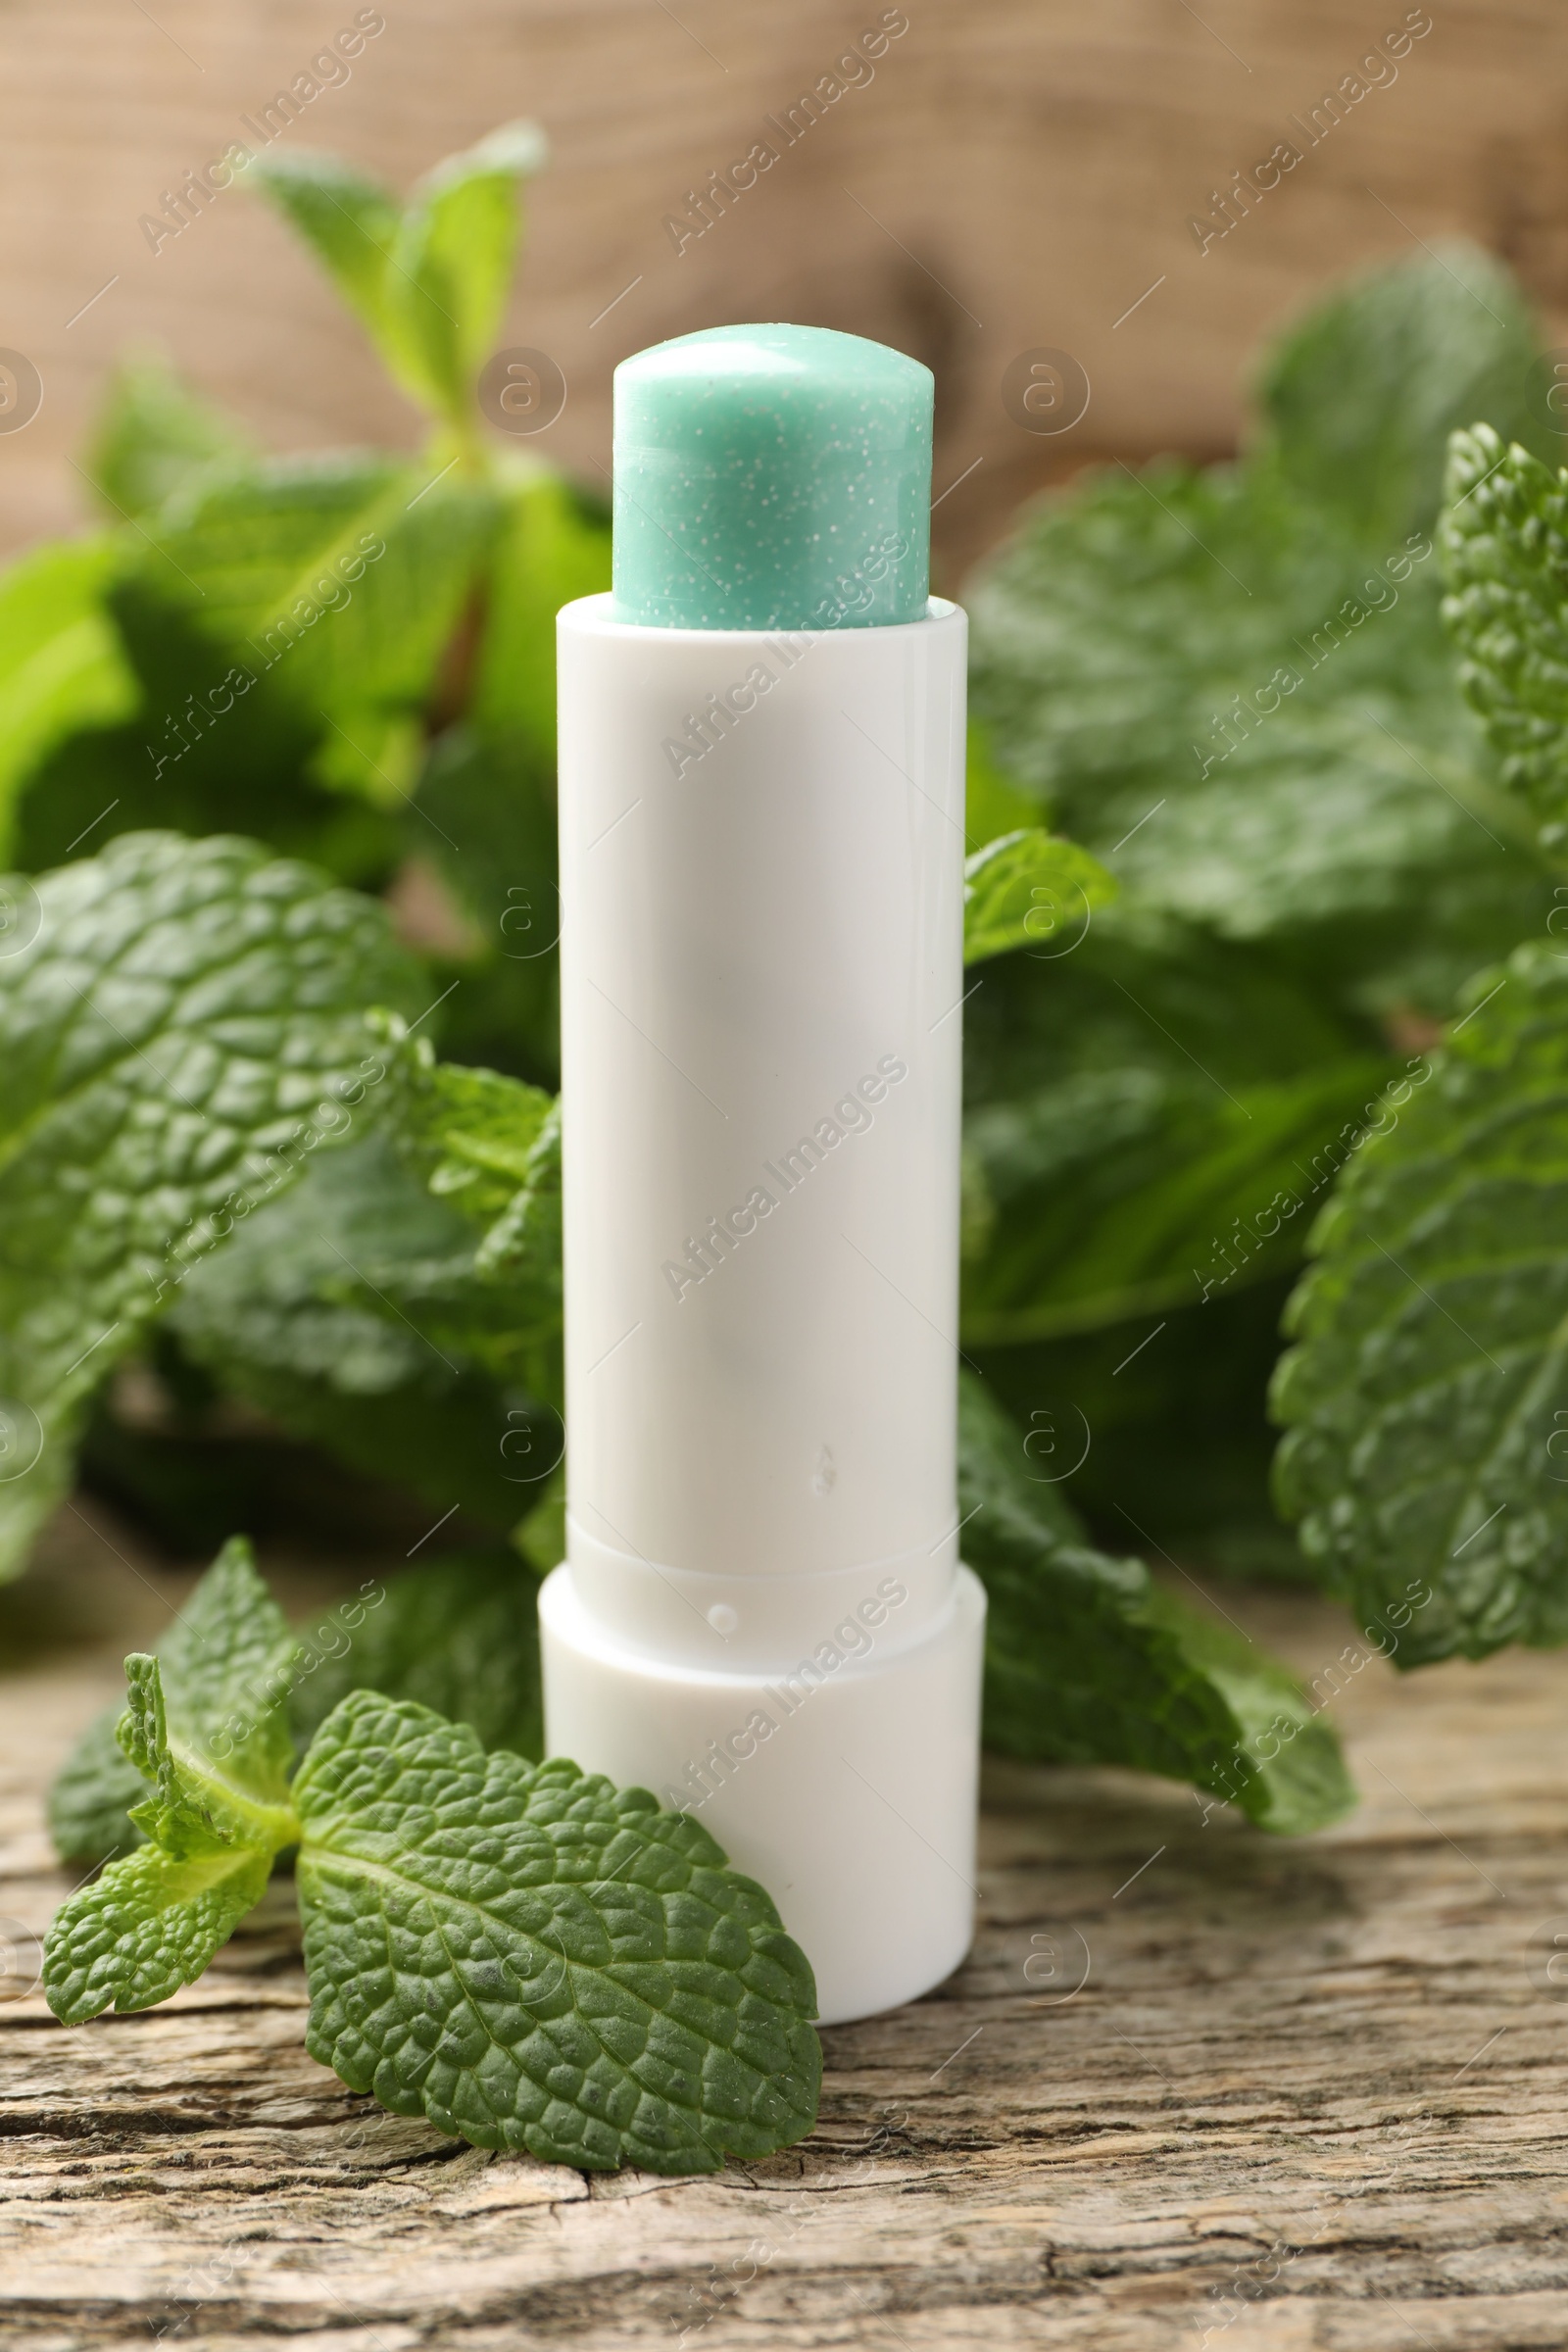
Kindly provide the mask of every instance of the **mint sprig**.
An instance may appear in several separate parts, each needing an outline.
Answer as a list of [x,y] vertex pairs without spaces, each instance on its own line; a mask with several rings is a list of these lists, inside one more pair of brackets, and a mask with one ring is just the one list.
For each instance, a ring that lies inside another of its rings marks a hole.
[[559,1758],[534,1766],[413,1700],[350,1690],[321,1723],[292,1783],[286,1707],[292,1639],[239,1543],[215,1562],[186,1614],[195,1629],[168,1690],[157,1658],[132,1655],[119,1743],[153,1790],[132,1816],[149,1841],[67,1899],[45,1942],[44,1992],[63,2023],[147,2009],[197,1978],[263,1892],[276,1855],[293,1846],[312,2009],[307,2047],[353,2086],[471,2142],[599,2171],[631,2162],[667,2175],[718,2171],[727,2154],[756,2159],[794,2142],[812,2127],[821,2081],[814,1978],[763,1889],[734,1870],[701,1825]]

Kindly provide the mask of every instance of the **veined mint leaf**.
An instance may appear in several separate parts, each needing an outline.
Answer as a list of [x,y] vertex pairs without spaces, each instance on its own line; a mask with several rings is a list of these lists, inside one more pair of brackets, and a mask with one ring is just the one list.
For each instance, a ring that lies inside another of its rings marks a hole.
[[1459,647],[1461,681],[1503,760],[1503,778],[1526,799],[1553,848],[1568,840],[1568,473],[1544,466],[1519,446],[1508,447],[1491,426],[1454,434],[1442,539],[1449,591],[1443,612]]
[[[209,1748],[190,1737],[172,1743],[158,1660],[148,1653],[133,1653],[124,1660],[129,1700],[116,1732],[120,1744],[142,1778],[153,1783],[154,1793],[132,1809],[131,1818],[147,1839],[178,1861],[271,1844],[270,1833],[283,1827],[276,1843],[288,1842],[292,1827],[286,1808],[286,1787],[279,1781],[274,1804],[267,1805],[245,1790],[236,1772],[225,1770]],[[270,1700],[275,1713],[278,1693]]]
[[292,1434],[426,1498],[434,1519],[460,1504],[468,1515],[460,1532],[504,1531],[528,1507],[534,1488],[516,1482],[507,1451],[511,1410],[524,1401],[491,1377],[462,1345],[466,1300],[483,1312],[483,1341],[516,1349],[529,1338],[515,1298],[501,1298],[474,1274],[474,1232],[456,1210],[429,1195],[384,1132],[373,1132],[334,1153],[318,1155],[298,1184],[247,1220],[225,1247],[191,1269],[170,1317],[181,1347],[227,1391],[251,1401]]
[[[157,1651],[161,1690],[187,1744],[244,1783],[252,1799],[268,1805],[284,1802],[292,1749],[288,1731],[291,1639],[281,1613],[255,1568],[253,1548],[244,1538],[232,1538],[222,1548],[172,1621]],[[77,1742],[50,1792],[50,1827],[62,1860],[99,1860],[134,1845],[144,1834],[141,1825],[125,1818],[146,1796],[145,1780],[156,1779],[156,1768],[131,1755],[118,1736],[128,1710],[118,1704],[93,1720]]]
[[272,1864],[272,1852],[246,1846],[215,1844],[209,1851],[180,1858],[153,1842],[110,1864],[103,1874],[67,1899],[46,1937],[43,1984],[52,2011],[66,2025],[82,2024],[112,2006],[121,2014],[148,2009],[197,1979],[265,1891]]
[[[212,1784],[214,1805],[239,1809],[234,1828],[248,1809],[285,1806],[292,1754],[288,1711],[292,1640],[281,1612],[256,1569],[249,1542],[237,1537],[226,1543],[175,1619],[158,1659],[146,1661],[130,1679],[129,1724],[122,1724],[121,1744],[145,1778],[157,1779],[160,1760]],[[162,1729],[165,1687],[176,1729],[171,1741]]]
[[661,1812],[646,1790],[619,1791],[560,1759],[535,1767],[502,1751],[486,1756],[472,1734],[420,1708],[364,1692],[347,1697],[318,1732],[294,1787],[304,1832],[298,1870],[312,2012],[308,2048],[354,2087],[482,2146],[524,2149],[544,2159],[603,2171],[630,2161],[664,2174],[718,2171],[726,2153],[757,2158],[789,2144],[812,2127],[821,2076],[812,1974],[761,1888],[728,1868],[719,1849],[689,1816]]
[[1410,994],[1398,974],[1451,963],[1456,924],[1470,953],[1446,987],[1531,926],[1541,871],[1465,710],[1443,640],[1431,525],[1445,429],[1482,413],[1510,430],[1528,394],[1529,337],[1516,295],[1493,297],[1486,265],[1462,263],[1455,280],[1424,261],[1322,306],[1294,328],[1264,379],[1269,417],[1261,444],[1240,466],[1107,468],[1041,501],[972,589],[973,706],[998,758],[1121,883],[1124,894],[1224,937],[1278,943],[1340,999],[1374,974],[1388,999]]
[[1323,1580],[1350,1602],[1370,1639],[1392,1626],[1398,1665],[1485,1654],[1511,1641],[1549,1644],[1568,1635],[1568,957],[1541,941],[1472,984],[1472,1008],[1422,1071],[1396,1084],[1311,1238],[1315,1260],[1293,1298],[1288,1327],[1298,1344],[1280,1364],[1273,1406],[1288,1430],[1276,1466],[1279,1498]]
[[15,1572],[70,1476],[73,1439],[87,1396],[151,1317],[172,1303],[187,1266],[290,1179],[316,1146],[336,1142],[380,1107],[374,1089],[385,1072],[366,1011],[378,1004],[412,1009],[423,986],[414,964],[392,942],[382,909],[243,841],[146,834],[121,836],[100,856],[39,879],[37,935],[0,964],[0,1015],[7,1041],[7,1083],[0,1101],[0,1376],[10,1475],[0,1481],[0,1573]]
[[1285,334],[1267,358],[1258,387],[1265,423],[1263,458],[1301,502],[1331,514],[1372,551],[1431,527],[1440,505],[1448,433],[1484,416],[1510,436],[1534,438],[1529,376],[1540,346],[1529,307],[1507,270],[1474,246],[1452,241],[1440,251],[1366,273],[1333,292]]
[[1017,948],[1033,948],[1048,955],[1065,953],[1080,940],[1095,907],[1116,896],[1116,883],[1100,862],[1074,844],[1056,839],[1039,827],[1006,833],[970,856],[965,862],[964,922],[964,963],[971,964]]
[[988,1747],[1028,1760],[1123,1765],[1193,1783],[1238,1804],[1250,1820],[1284,1835],[1326,1827],[1355,1801],[1334,1733],[1291,1677],[1260,1649],[1156,1586],[1143,1562],[1110,1558],[1090,1547],[1058,1485],[1049,1481],[1051,1458],[991,1400],[971,1375],[960,1374],[959,1512],[966,1520],[964,1550],[989,1593],[983,1731]]

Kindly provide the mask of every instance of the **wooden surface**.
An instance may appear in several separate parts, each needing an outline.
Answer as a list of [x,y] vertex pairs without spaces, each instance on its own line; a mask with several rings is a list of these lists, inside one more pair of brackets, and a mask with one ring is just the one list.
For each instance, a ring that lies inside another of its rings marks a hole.
[[[531,237],[508,336],[553,354],[569,384],[564,415],[536,445],[595,482],[608,459],[610,370],[627,351],[718,320],[789,317],[883,337],[928,361],[938,372],[937,534],[948,585],[1027,488],[1094,456],[1228,449],[1239,427],[1241,384],[1262,331],[1343,270],[1461,230],[1508,255],[1560,324],[1568,308],[1568,52],[1555,0],[1432,0],[1432,27],[1231,235],[1200,253],[1188,224],[1238,171],[1248,172],[1407,14],[1405,1],[1096,0],[906,0],[908,29],[710,231],[677,253],[663,224],[711,170],[726,171],[883,10],[876,0],[383,0],[386,27],[281,135],[289,148],[337,148],[405,186],[434,160],[513,115],[542,120],[557,160],[533,192]],[[8,0],[0,24],[0,344],[28,354],[44,377],[44,408],[25,431],[0,435],[0,546],[75,524],[87,505],[73,464],[109,363],[129,342],[156,339],[275,449],[414,436],[414,417],[368,358],[362,335],[277,222],[233,189],[155,252],[140,225],[188,170],[219,154],[357,13],[357,0]],[[1070,351],[1094,387],[1087,416],[1061,438],[1037,438],[1004,412],[1000,379],[1015,354],[1046,346]]]
[[[927,2001],[829,2034],[820,2126],[800,2149],[704,2181],[583,2176],[470,2150],[353,2095],[304,2053],[305,1997],[286,1884],[200,1984],[161,2011],[65,2033],[34,1996],[0,2006],[0,2295],[8,2352],[143,2345],[160,2335],[215,2351],[304,2341],[326,2352],[592,2347],[1073,2347],[1124,2352],[1221,2344],[1225,2352],[1547,2351],[1568,2338],[1568,2010],[1551,1996],[1530,1937],[1568,1906],[1568,1723],[1561,1659],[1517,1654],[1397,1681],[1375,1660],[1351,1678],[1338,1708],[1365,1800],[1352,1821],[1309,1843],[1273,1842],[1178,1789],[1122,1774],[995,1770],[988,1786],[980,1932],[968,1965]],[[36,1933],[64,1891],[41,1826],[41,1791],[76,1728],[116,1688],[119,1649],[155,1633],[189,1581],[158,1570],[101,1514],[99,1534],[69,1516],[42,1570],[0,1601],[0,1911]],[[1311,1677],[1341,1654],[1344,1620],[1312,1598],[1224,1591],[1224,1605]],[[286,1591],[302,1607],[321,1587],[283,1565]]]

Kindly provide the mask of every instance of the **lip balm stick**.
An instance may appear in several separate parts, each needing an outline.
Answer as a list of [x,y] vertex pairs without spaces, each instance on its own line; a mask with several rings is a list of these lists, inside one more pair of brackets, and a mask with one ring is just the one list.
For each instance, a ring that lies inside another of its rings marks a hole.
[[624,362],[615,380],[614,593],[570,604],[559,619],[568,1551],[540,1596],[548,1748],[690,1811],[769,1892],[814,1967],[825,2022],[872,2014],[927,1991],[962,1960],[971,1937],[983,1592],[956,1554],[956,1435],[965,617],[927,593],[932,377],[920,365],[860,337],[775,324],[687,335]]

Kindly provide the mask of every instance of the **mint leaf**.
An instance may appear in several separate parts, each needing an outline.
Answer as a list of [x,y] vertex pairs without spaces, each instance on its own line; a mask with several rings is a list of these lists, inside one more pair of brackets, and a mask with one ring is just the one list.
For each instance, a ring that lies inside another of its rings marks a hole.
[[1508,447],[1489,425],[1454,435],[1443,543],[1449,591],[1443,612],[1460,651],[1460,680],[1503,760],[1503,779],[1527,801],[1548,844],[1559,849],[1568,834],[1568,474],[1543,465],[1520,446]]
[[422,1041],[406,1108],[411,1147],[425,1167],[428,1189],[484,1229],[474,1264],[480,1274],[528,1272],[558,1296],[561,1238],[561,1118],[559,1102],[542,1090],[489,1069],[436,1061]]
[[10,856],[13,807],[31,770],[74,729],[108,725],[127,715],[135,701],[135,683],[104,607],[104,594],[116,561],[113,541],[98,537],[41,549],[25,557],[0,577],[0,856]]
[[348,1691],[368,1689],[390,1699],[415,1701],[471,1730],[485,1748],[505,1748],[528,1758],[543,1752],[537,1612],[537,1577],[511,1551],[440,1557],[376,1582],[308,1619],[296,1630],[291,1708],[296,1739],[303,1746]]
[[0,1385],[15,1470],[0,1486],[0,1573],[14,1572],[70,1479],[74,1441],[88,1396],[148,1321],[171,1303],[189,1265],[295,1173],[311,1151],[377,1112],[378,1060],[366,1005],[414,1006],[422,985],[410,960],[392,944],[381,909],[240,840],[122,835],[100,857],[41,877],[36,887],[41,922],[31,943],[0,963],[0,1017],[8,1041],[8,1078],[0,1107]]
[[612,581],[610,516],[603,504],[559,476],[529,472],[503,484],[503,515],[490,575],[488,616],[468,717],[477,731],[491,738],[514,738],[533,759],[553,766],[556,753],[555,617],[565,602],[609,590]]
[[223,1249],[199,1262],[183,1284],[170,1319],[182,1348],[228,1393],[248,1399],[294,1436],[425,1497],[433,1520],[460,1504],[467,1515],[460,1532],[504,1531],[528,1507],[535,1489],[516,1482],[507,1452],[511,1411],[526,1400],[491,1377],[459,1343],[468,1334],[464,1302],[481,1300],[487,1319],[479,1340],[514,1352],[526,1345],[526,1330],[507,1323],[516,1302],[476,1282],[473,1232],[453,1208],[430,1197],[384,1134],[373,1132],[333,1154],[318,1154],[298,1184],[249,1218]]
[[1355,1800],[1334,1734],[1291,1677],[1261,1650],[1156,1586],[1141,1561],[1111,1559],[1090,1547],[1060,1488],[1037,1476],[1041,1454],[969,1374],[961,1374],[959,1415],[959,1514],[967,1519],[963,1550],[989,1592],[983,1730],[988,1747],[1026,1760],[1123,1765],[1193,1783],[1238,1804],[1250,1819],[1280,1834],[1301,1834],[1337,1820]]
[[727,1868],[720,1850],[690,1817],[661,1812],[646,1790],[619,1791],[561,1759],[534,1768],[504,1752],[486,1756],[472,1734],[418,1707],[361,1692],[348,1696],[321,1727],[294,1787],[304,1836],[297,1868],[313,2008],[307,2047],[354,2087],[482,2146],[512,2148],[596,2171],[630,2161],[662,2174],[718,2171],[726,2153],[760,2158],[804,2135],[814,2120],[821,2072],[812,1975],[760,1887]]
[[1081,939],[1095,908],[1116,896],[1116,883],[1099,862],[1072,843],[1055,839],[1041,828],[1027,828],[1003,835],[969,857],[965,864],[964,920],[964,963],[971,964],[1021,947],[1049,956],[1069,952]]
[[1373,553],[1434,523],[1441,500],[1446,450],[1450,432],[1484,416],[1509,435],[1532,439],[1531,368],[1540,347],[1529,307],[1507,270],[1474,246],[1453,241],[1426,256],[1366,273],[1336,291],[1285,334],[1267,359],[1258,386],[1266,457],[1296,498],[1333,515]]
[[[1134,896],[1218,935],[1276,943],[1332,997],[1374,984],[1384,999],[1410,999],[1412,973],[1439,983],[1428,1008],[1446,1012],[1448,988],[1537,920],[1541,872],[1463,705],[1443,639],[1430,523],[1445,427],[1489,409],[1508,427],[1528,394],[1526,349],[1513,375],[1518,300],[1459,288],[1442,270],[1422,261],[1307,316],[1264,373],[1272,413],[1260,445],[1240,466],[1106,468],[1041,502],[971,591],[974,709],[996,757]],[[1418,352],[1426,372],[1413,383],[1398,371]],[[1494,333],[1478,292],[1504,323]]]
[[244,177],[272,202],[309,244],[332,277],[340,293],[384,351],[387,331],[383,294],[402,208],[392,194],[348,164],[329,154],[277,149],[251,159]]
[[[156,1656],[167,1704],[203,1751],[227,1755],[238,1745],[255,1758],[260,1781],[255,1792],[266,1802],[276,1802],[287,1763],[288,1630],[255,1566],[253,1549],[243,1538],[227,1542],[172,1622]],[[98,1861],[140,1843],[144,1831],[127,1815],[146,1797],[143,1772],[122,1747],[118,1734],[127,1710],[118,1702],[87,1725],[49,1792],[50,1835],[62,1861]]]
[[505,124],[467,151],[445,160],[415,188],[402,217],[382,291],[385,357],[408,388],[463,431],[471,414],[473,379],[493,343],[506,303],[519,231],[518,184],[541,167],[547,154],[544,135],[534,123],[520,121]]
[[119,1700],[91,1720],[74,1744],[50,1788],[47,1808],[50,1837],[61,1863],[96,1863],[111,1859],[143,1842],[141,1831],[128,1819],[129,1809],[145,1796],[145,1782],[119,1744],[118,1728],[124,1710]]
[[[252,1813],[287,1805],[287,1781],[293,1758],[288,1714],[292,1642],[286,1622],[255,1567],[252,1546],[236,1537],[224,1545],[172,1627],[160,1659],[148,1659],[131,1675],[128,1716],[121,1725],[121,1745],[145,1778],[169,1774],[174,1797],[193,1780],[203,1784],[196,1801],[234,1834],[250,1834]],[[177,1728],[171,1740],[164,1723],[165,1686]]]
[[1229,938],[1302,940],[1333,924],[1336,963],[1384,955],[1395,924],[1406,948],[1412,913],[1445,877],[1506,878],[1520,857],[1477,770],[1482,747],[1456,689],[1438,618],[1439,583],[1429,535],[1391,540],[1372,561],[1330,520],[1297,510],[1263,476],[1160,465],[1138,475],[1107,471],[1045,502],[972,590],[975,707],[1006,767],[1052,804],[1055,822],[1109,867],[1125,892]]
[[1194,1071],[1182,1076],[1137,1065],[1077,1073],[1021,1100],[980,1107],[966,1123],[964,1339],[975,1346],[1049,1339],[1207,1299],[1286,1271],[1299,1260],[1309,1224],[1372,1112],[1389,1072],[1385,1058],[1341,1060],[1274,1084],[1222,1089]]
[[443,1010],[445,1052],[458,1060],[500,1067],[553,1086],[558,1081],[560,1022],[558,937],[560,918],[554,753],[530,744],[520,732],[489,732],[462,723],[447,729],[430,747],[404,831],[413,852],[433,860],[447,889],[470,920],[475,951],[463,966],[463,985]]
[[450,158],[418,183],[405,207],[385,189],[332,156],[279,154],[253,161],[247,172],[306,238],[370,334],[392,374],[416,401],[467,432],[473,376],[492,344],[508,291],[518,232],[517,182],[541,167],[545,152],[544,136],[533,124],[517,122],[503,126],[467,152]]
[[132,355],[116,368],[87,452],[87,468],[112,519],[145,518],[208,466],[250,458],[253,445],[234,421],[190,390],[156,350]]
[[1471,1009],[1428,1067],[1394,1087],[1311,1239],[1315,1261],[1293,1298],[1288,1327],[1298,1344],[1279,1366],[1273,1405],[1289,1431],[1278,1455],[1277,1493],[1321,1579],[1349,1602],[1370,1639],[1392,1627],[1396,1661],[1405,1667],[1457,1653],[1477,1658],[1511,1641],[1547,1644],[1568,1639],[1568,1494],[1561,1455],[1568,1450],[1568,1222],[1562,1205],[1568,1173],[1568,959],[1542,941],[1473,983]]
[[128,595],[150,597],[159,609],[171,609],[248,679],[264,680],[312,720],[312,731],[338,740],[324,710],[354,744],[378,712],[422,705],[495,529],[496,508],[488,493],[470,483],[435,479],[435,467],[360,453],[203,471],[128,552]]
[[111,1864],[101,1876],[67,1900],[46,1937],[43,1986],[52,2011],[65,2025],[82,2024],[112,2006],[121,2014],[148,2009],[198,1978],[266,1890],[272,1860],[270,1851],[216,1842],[208,1852],[178,1856],[153,1842]]

